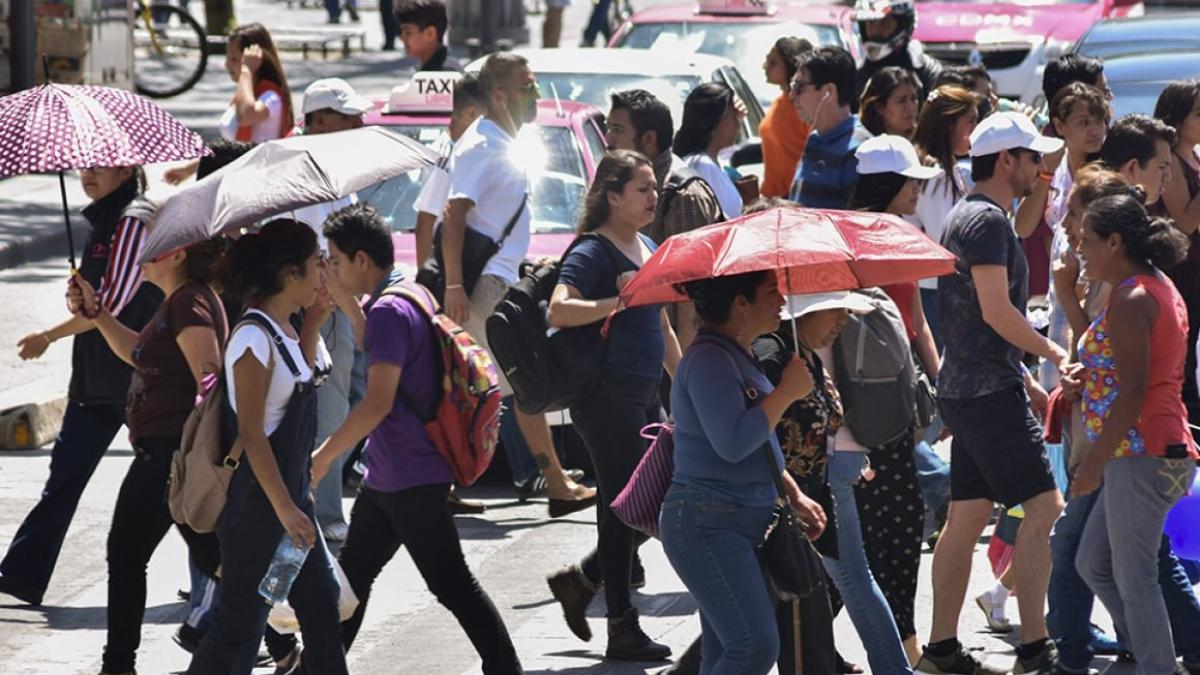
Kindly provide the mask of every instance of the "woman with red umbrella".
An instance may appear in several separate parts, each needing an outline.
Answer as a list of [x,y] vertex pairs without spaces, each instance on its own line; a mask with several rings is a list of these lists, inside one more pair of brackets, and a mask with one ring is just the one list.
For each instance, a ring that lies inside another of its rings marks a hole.
[[[50,474],[40,499],[18,530],[0,566],[0,591],[33,605],[40,605],[81,495],[100,460],[125,421],[125,400],[133,370],[112,351],[90,317],[74,316],[53,327],[27,335],[18,344],[21,359],[38,359],[53,342],[73,336],[72,368],[67,407],[60,433],[51,452]],[[97,290],[97,301],[124,326],[138,331],[146,324],[162,299],[161,291],[143,282],[141,270],[136,264],[153,207],[141,197],[146,182],[140,166],[82,169],[82,187],[92,202],[82,211],[91,226],[78,274]]]

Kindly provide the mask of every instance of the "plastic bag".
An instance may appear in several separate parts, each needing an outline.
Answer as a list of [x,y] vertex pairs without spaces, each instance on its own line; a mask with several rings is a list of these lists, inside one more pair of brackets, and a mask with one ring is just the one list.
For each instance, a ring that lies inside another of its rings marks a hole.
[[[352,616],[358,607],[359,601],[337,559],[330,557],[331,563],[335,571],[339,587],[338,609],[340,621],[344,622]],[[268,616],[268,624],[279,633],[290,634],[298,632],[300,628],[298,618],[289,603],[283,602],[273,606]]]

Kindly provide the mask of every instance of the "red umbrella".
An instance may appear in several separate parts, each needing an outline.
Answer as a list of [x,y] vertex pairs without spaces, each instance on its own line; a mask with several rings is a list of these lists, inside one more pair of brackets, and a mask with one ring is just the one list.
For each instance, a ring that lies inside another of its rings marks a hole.
[[880,286],[951,274],[956,257],[903,219],[889,214],[784,207],[756,213],[668,238],[620,293],[626,307],[688,300],[678,285],[690,281],[764,270],[778,270],[782,293],[789,294],[812,293]]

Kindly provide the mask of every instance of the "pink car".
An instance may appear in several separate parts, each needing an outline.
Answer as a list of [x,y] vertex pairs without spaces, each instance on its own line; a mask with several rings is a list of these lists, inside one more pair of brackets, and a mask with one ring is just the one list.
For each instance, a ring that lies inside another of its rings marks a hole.
[[1071,51],[1078,40],[1095,24],[1104,19],[1142,15],[1145,10],[1142,0],[960,0],[956,2],[917,0],[915,38],[922,42],[927,53],[947,63],[968,64],[981,63],[987,67],[999,96],[1040,104],[1042,72],[1046,63]]
[[[530,205],[533,216],[529,259],[560,256],[572,240],[586,192],[605,149],[603,137],[603,113],[592,105],[544,100],[539,101],[536,124],[524,126],[517,140],[521,156],[529,161],[528,170],[533,184]],[[375,206],[393,231],[397,264],[408,274],[416,268],[415,238],[412,232],[417,221],[413,205],[421,190],[420,171],[413,171],[358,192],[358,200]],[[382,100],[365,117],[365,124],[387,126],[432,147],[448,138],[449,110],[419,112],[390,108],[388,100]]]
[[723,57],[734,62],[763,106],[767,107],[779,94],[779,88],[766,82],[761,65],[777,38],[788,36],[803,37],[820,46],[842,46],[854,52],[853,27],[849,20],[849,8],[834,3],[785,1],[756,5],[737,0],[724,6],[718,2],[691,2],[650,7],[635,12],[613,35],[608,47],[641,48],[661,47],[670,48],[679,43],[691,51]]

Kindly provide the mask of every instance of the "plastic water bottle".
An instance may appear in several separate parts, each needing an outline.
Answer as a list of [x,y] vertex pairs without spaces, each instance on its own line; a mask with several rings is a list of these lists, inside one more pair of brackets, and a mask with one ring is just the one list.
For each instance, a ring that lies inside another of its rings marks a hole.
[[273,606],[287,599],[291,588],[303,565],[310,549],[296,546],[290,536],[285,532],[278,546],[269,568],[258,589],[259,594],[265,599],[268,604]]

